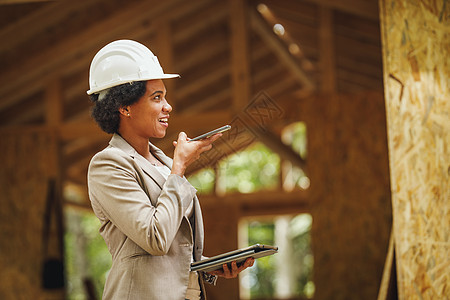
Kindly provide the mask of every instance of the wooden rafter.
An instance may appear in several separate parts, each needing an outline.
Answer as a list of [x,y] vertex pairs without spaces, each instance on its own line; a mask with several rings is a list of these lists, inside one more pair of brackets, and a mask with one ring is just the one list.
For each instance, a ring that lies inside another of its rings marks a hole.
[[0,30],[0,40],[9,42],[5,43],[0,43],[0,53],[9,49],[15,48],[33,37],[46,30],[56,23],[64,22],[75,11],[85,9],[95,1],[75,1],[70,3],[70,5],[61,5],[62,3],[58,1],[38,1],[4,0],[0,0],[0,5],[6,2],[9,4],[15,3],[13,4],[32,2],[48,2],[39,9],[23,18],[18,19],[16,22],[12,22],[7,26]]
[[282,143],[278,136],[269,131],[263,131],[257,128],[252,128],[257,134],[259,140],[263,143],[269,148],[280,156],[284,160],[288,160],[294,165],[302,169],[306,170],[306,162],[301,158],[299,154],[293,151],[292,148]]
[[[41,74],[55,72],[55,70],[64,70],[64,63],[74,60],[79,60],[80,54],[86,57],[92,57],[94,51],[98,50],[98,44],[107,42],[125,33],[131,38],[135,35],[136,27],[145,20],[169,10],[172,6],[177,4],[181,0],[173,0],[171,1],[161,2],[157,5],[147,1],[132,5],[112,16],[81,32],[77,35],[64,40],[60,43],[37,55],[30,58],[20,65],[11,70],[1,74],[0,80],[12,83],[0,86],[0,93],[8,96],[0,104],[0,109],[9,106],[13,102],[18,100],[15,96],[16,92],[22,86],[26,84],[30,93],[41,88],[44,83],[41,78]],[[93,39],[94,36],[102,37],[97,39]],[[142,15],[142,11],[150,12]],[[125,24],[121,26],[115,26],[118,24]],[[16,78],[12,82],[10,78]],[[144,30],[148,30],[147,26]]]
[[[174,43],[180,43],[188,41],[192,38],[199,32],[219,22],[221,22],[228,16],[229,12],[226,1],[215,1],[211,2],[207,0],[201,1],[193,1],[189,2],[189,6],[200,6],[199,3],[204,6],[207,2],[209,5],[201,10],[202,6],[196,9],[201,11],[195,18],[190,18],[178,25],[176,29],[173,33],[174,35],[173,37]],[[175,20],[177,18],[172,18]]]
[[379,20],[378,5],[378,1],[365,1],[343,0],[338,1],[334,0],[303,0],[309,2],[325,7],[338,10],[373,20]]
[[247,105],[250,100],[250,73],[249,58],[247,12],[248,13],[246,1],[236,0],[230,0],[230,13],[231,43],[231,77],[232,99],[232,106],[234,111],[237,112]]
[[272,30],[270,30],[259,15],[254,11],[250,11],[250,18],[252,27],[261,37],[274,52],[279,58],[282,63],[290,70],[292,74],[306,90],[311,90],[311,91],[315,89],[315,85],[308,76],[299,65],[298,63],[289,52],[287,48],[275,35]]
[[44,2],[53,2],[58,0],[0,0],[0,5],[4,5],[21,4],[29,3]]

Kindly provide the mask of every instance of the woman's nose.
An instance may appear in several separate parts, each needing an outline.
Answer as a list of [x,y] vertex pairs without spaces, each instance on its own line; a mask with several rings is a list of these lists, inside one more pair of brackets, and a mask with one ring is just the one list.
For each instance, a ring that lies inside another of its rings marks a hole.
[[170,112],[172,111],[172,107],[167,101],[166,99],[164,106],[163,104],[163,111]]

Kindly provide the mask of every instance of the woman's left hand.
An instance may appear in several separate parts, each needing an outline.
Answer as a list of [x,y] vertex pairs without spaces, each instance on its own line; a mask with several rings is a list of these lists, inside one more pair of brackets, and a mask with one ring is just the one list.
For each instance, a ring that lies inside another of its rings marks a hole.
[[238,266],[237,265],[236,261],[231,262],[231,271],[227,264],[223,264],[222,268],[223,269],[214,271],[208,272],[208,273],[212,275],[216,275],[220,277],[227,278],[236,278],[238,274],[247,268],[253,266],[254,262],[255,259],[250,257],[250,258],[245,259],[247,260],[242,264]]

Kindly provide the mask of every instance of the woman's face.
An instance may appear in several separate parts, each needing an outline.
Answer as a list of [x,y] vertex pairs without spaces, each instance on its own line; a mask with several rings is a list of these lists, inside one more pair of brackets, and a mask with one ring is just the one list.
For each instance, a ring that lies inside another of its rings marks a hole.
[[146,93],[135,103],[129,106],[129,118],[128,120],[134,131],[138,135],[147,138],[163,138],[165,135],[168,127],[169,113],[173,110],[165,98],[166,94],[166,89],[162,80],[158,79],[156,80],[148,80],[146,86]]

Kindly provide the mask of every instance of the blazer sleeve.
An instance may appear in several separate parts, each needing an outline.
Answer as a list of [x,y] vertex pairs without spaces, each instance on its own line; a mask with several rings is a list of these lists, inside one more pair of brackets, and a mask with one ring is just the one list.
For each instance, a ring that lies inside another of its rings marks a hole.
[[151,255],[165,255],[168,251],[182,221],[185,211],[195,196],[196,190],[185,178],[172,174],[168,178],[163,187],[158,199],[156,206],[152,205],[148,196],[140,185],[133,158],[111,150],[115,153],[102,152],[96,155],[91,161],[88,172],[88,180],[89,194],[93,205],[99,205],[104,218],[112,222],[123,233]]

